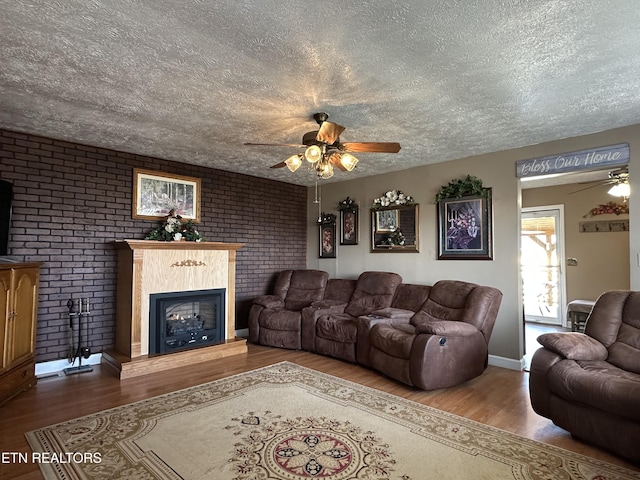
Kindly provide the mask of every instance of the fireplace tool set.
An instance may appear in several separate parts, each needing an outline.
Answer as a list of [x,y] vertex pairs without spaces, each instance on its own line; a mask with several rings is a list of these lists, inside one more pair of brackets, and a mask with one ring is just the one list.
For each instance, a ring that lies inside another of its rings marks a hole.
[[[67,301],[67,306],[69,310],[69,355],[68,359],[71,364],[75,363],[76,357],[79,361],[77,366],[65,368],[63,371],[67,375],[90,372],[94,369],[89,365],[82,365],[82,359],[88,359],[91,354],[90,348],[82,345],[82,318],[84,317],[88,320],[90,313],[90,308],[89,299],[79,299],[76,301],[72,298]],[[74,335],[74,318],[76,319],[77,335]],[[84,325],[87,332],[87,341],[88,339],[88,326]]]

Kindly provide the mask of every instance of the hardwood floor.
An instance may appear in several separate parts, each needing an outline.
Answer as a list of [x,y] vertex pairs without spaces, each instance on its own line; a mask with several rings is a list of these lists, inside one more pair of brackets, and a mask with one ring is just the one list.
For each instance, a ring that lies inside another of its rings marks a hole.
[[[601,450],[573,439],[569,434],[533,412],[528,398],[528,373],[490,366],[483,375],[458,387],[428,392],[416,390],[385,377],[369,369],[312,353],[249,345],[249,352],[193,367],[187,367],[122,381],[108,367],[97,367],[90,373],[41,379],[35,387],[0,407],[0,452],[31,452],[23,434],[29,431],[106,409],[232,375],[282,361],[288,361],[390,393],[533,439],[639,471],[639,468]],[[0,463],[0,479],[43,479],[36,464]]]

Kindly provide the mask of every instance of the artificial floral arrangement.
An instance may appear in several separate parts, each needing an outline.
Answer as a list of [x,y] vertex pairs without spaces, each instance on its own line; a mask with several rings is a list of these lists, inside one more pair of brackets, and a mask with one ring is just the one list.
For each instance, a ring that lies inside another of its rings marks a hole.
[[614,215],[629,214],[629,208],[628,204],[620,204],[612,201],[605,204],[601,204],[591,210],[582,217],[587,218],[592,217],[597,215],[608,214],[616,214]]
[[387,245],[405,245],[405,238],[401,230],[397,229],[398,230],[393,231],[386,240]]
[[447,185],[441,186],[435,198],[435,203],[437,203],[444,199],[453,198],[457,199],[469,195],[479,195],[486,199],[488,195],[487,189],[483,187],[482,180],[474,176],[468,175],[466,177],[450,181]]
[[204,237],[200,235],[195,225],[191,219],[183,223],[181,216],[176,214],[172,208],[169,214],[161,223],[161,225],[152,230],[145,238],[145,240],[172,241],[178,241],[182,240],[200,242],[204,240]]
[[410,196],[405,194],[399,190],[392,190],[387,192],[383,195],[373,200],[372,208],[374,209],[391,206],[398,205],[410,205],[414,203],[414,199]]
[[316,223],[319,225],[326,225],[335,224],[336,222],[336,215],[334,214],[322,212],[320,216],[318,218]]
[[349,212],[353,212],[357,211],[359,207],[355,200],[354,200],[349,197],[346,198],[346,199],[339,202],[338,206],[338,210],[340,211]]

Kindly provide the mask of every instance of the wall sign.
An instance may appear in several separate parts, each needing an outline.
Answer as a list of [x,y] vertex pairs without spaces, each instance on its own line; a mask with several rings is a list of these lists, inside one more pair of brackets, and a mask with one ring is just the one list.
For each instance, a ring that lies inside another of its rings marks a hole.
[[613,145],[560,154],[552,155],[530,159],[517,161],[516,164],[516,175],[518,178],[529,177],[596,169],[611,166],[615,166],[627,164],[630,158],[629,147],[627,143]]

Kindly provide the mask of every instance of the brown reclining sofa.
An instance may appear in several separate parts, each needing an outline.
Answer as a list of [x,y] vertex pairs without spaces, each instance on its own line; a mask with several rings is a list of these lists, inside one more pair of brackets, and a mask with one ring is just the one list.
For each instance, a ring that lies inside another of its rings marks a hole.
[[584,333],[574,332],[547,333],[538,337],[538,342],[544,347],[537,350],[532,358],[530,378],[530,394],[532,407],[539,414],[549,419],[578,438],[613,452],[640,465],[640,292],[624,291],[611,291],[603,294],[598,298],[587,320]]
[[278,275],[273,294],[255,298],[249,314],[249,342],[277,347],[306,350],[371,367],[403,383],[427,390],[453,386],[480,375],[488,365],[488,344],[503,294],[496,288],[461,281],[443,280],[432,286],[403,283],[399,274],[388,272],[365,271],[356,279],[328,279],[328,273],[317,270],[286,270]]

